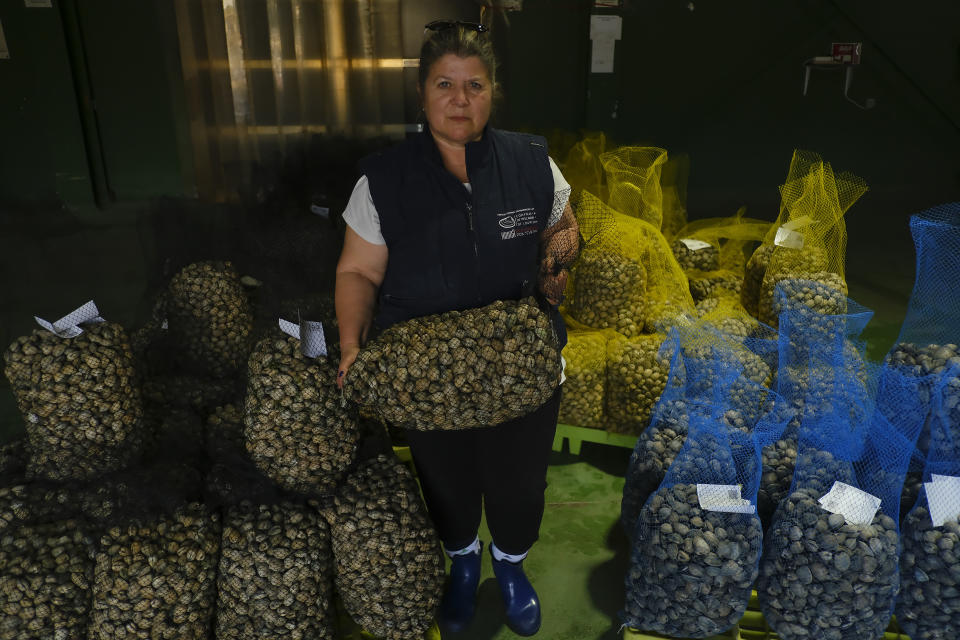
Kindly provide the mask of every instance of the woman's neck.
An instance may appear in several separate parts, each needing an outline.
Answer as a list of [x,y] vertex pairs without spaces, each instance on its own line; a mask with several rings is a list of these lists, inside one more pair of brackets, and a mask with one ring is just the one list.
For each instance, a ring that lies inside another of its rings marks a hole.
[[465,183],[469,181],[467,174],[466,167],[465,145],[442,139],[437,136],[433,136],[437,148],[440,154],[444,167],[460,181]]

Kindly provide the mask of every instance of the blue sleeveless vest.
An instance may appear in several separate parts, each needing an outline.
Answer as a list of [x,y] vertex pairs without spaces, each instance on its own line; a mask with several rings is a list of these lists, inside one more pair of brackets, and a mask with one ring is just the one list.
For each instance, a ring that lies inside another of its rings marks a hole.
[[533,294],[537,286],[540,236],[552,211],[554,189],[545,138],[487,128],[481,140],[466,144],[466,168],[473,195],[445,168],[429,130],[361,161],[360,170],[366,175],[389,253],[387,270],[380,291],[376,324],[381,330],[403,320],[426,315],[487,305],[498,299],[516,299]]

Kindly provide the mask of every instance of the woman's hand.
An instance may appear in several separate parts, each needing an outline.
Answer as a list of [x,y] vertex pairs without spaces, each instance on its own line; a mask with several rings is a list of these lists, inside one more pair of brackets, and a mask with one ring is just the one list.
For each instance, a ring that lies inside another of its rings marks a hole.
[[540,289],[549,303],[554,306],[558,306],[563,300],[563,295],[568,279],[568,271],[563,267],[558,264],[552,256],[547,256],[541,264],[541,268],[539,280]]
[[359,344],[353,344],[341,345],[341,356],[338,369],[337,384],[338,388],[342,389],[346,374],[350,367],[354,362],[359,354],[360,348]]

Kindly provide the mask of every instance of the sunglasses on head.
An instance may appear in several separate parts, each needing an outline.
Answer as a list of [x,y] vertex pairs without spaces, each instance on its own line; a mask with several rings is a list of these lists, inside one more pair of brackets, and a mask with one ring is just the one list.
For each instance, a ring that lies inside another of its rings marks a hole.
[[436,20],[425,25],[424,30],[437,32],[456,27],[462,27],[480,33],[488,32],[488,27],[480,23],[464,21]]

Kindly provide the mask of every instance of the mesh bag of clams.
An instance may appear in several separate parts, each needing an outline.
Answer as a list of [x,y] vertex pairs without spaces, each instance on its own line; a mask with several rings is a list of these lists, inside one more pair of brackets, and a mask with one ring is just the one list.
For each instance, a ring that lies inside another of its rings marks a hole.
[[[256,468],[242,448],[221,437],[206,483],[207,494],[205,503],[222,513],[222,531],[216,581],[216,618],[213,637],[220,639],[285,636],[311,638],[334,638],[333,585],[333,564],[328,523],[313,506],[279,488]],[[242,416],[226,407],[215,420],[242,424]],[[221,431],[224,423],[212,427]]]
[[581,234],[587,240],[578,262],[572,270],[568,284],[565,311],[573,320],[594,329],[609,328],[631,337],[644,333],[653,333],[684,313],[693,314],[693,304],[685,277],[663,236],[658,229],[641,219],[630,217],[608,206],[588,192],[583,192],[574,206]]
[[334,558],[336,588],[349,615],[366,631],[384,640],[419,639],[431,627],[444,584],[444,562],[439,540],[429,519],[410,471],[392,454],[382,454],[357,464],[336,492],[331,504],[322,505],[322,512],[329,524]]
[[[263,339],[256,346],[249,360],[244,425],[244,438],[251,457],[260,469],[285,489],[305,493],[327,493],[337,484],[355,456],[359,435],[356,412],[352,407],[346,406],[336,385],[337,362],[327,357],[304,349],[308,336],[294,337],[275,329],[272,336]],[[303,324],[301,331],[317,330]]]
[[102,529],[94,557],[89,638],[198,639],[209,637],[212,630],[216,592],[216,574],[221,533],[219,515],[200,502],[202,476],[195,468],[178,462],[175,450],[163,452],[150,465],[110,485],[113,509],[98,520]]
[[[932,390],[950,367],[960,363],[960,352],[957,345],[960,341],[960,304],[950,292],[960,274],[960,203],[953,203],[928,210],[910,217],[910,225],[916,251],[916,278],[901,331],[896,343],[885,359],[885,366],[900,375],[916,379],[919,384],[918,391],[929,401]],[[921,448],[916,471],[923,471],[922,454],[926,451]],[[929,434],[919,440],[921,447],[929,438]]]
[[5,484],[0,490],[0,614],[0,638],[39,640],[85,638],[90,610],[90,588],[93,569],[93,529],[85,511],[96,513],[94,496],[74,490],[74,486],[42,480],[25,481],[23,474],[11,469],[5,480],[16,484]]
[[666,385],[670,367],[670,354],[660,353],[665,336],[656,334],[636,337],[631,339],[620,335],[612,336],[607,345],[607,378],[605,412],[608,430],[617,433],[639,434],[648,426],[652,412]]
[[61,337],[46,329],[39,329],[14,341],[4,354],[5,373],[25,421],[28,472],[33,476],[59,480],[86,479],[124,467],[140,452],[142,441],[142,401],[128,338],[122,327],[112,322],[84,323],[75,337]]
[[960,558],[960,514],[954,506],[960,477],[960,365],[954,365],[941,379],[934,393],[933,410],[930,422],[930,444],[922,477],[923,481],[916,503],[901,523],[902,553],[900,563],[901,590],[894,609],[898,623],[904,631],[917,640],[944,640],[957,637],[960,632]]
[[793,483],[786,498],[780,502],[764,542],[764,554],[757,588],[763,613],[769,625],[785,640],[814,637],[838,640],[853,637],[880,638],[889,622],[900,581],[898,562],[900,543],[898,523],[900,494],[920,425],[892,424],[881,411],[869,411],[862,417],[845,403],[841,387],[851,383],[848,376],[846,381],[834,381],[834,410],[802,421]]
[[700,219],[689,223],[681,229],[671,247],[689,281],[690,291],[695,302],[717,297],[734,297],[739,299],[744,277],[746,258],[745,251],[754,244],[762,241],[769,230],[770,222],[744,218],[745,208],[741,208],[733,217]]
[[711,404],[727,406],[722,418],[728,426],[750,429],[765,409],[768,395],[762,384],[749,378],[744,361],[738,356],[738,343],[708,328],[681,333],[675,328],[661,350],[661,355],[672,355],[669,378],[664,391],[654,410],[650,426],[640,434],[628,464],[621,508],[621,521],[628,536],[632,538],[636,522],[641,508],[651,493],[659,486],[684,443],[688,432],[687,406],[691,404]]
[[604,402],[606,381],[607,343],[610,333],[602,331],[571,331],[568,335],[568,341],[562,352],[566,365],[564,371],[565,379],[558,420],[562,423],[583,427],[604,428]]
[[800,421],[817,419],[826,411],[830,411],[838,390],[845,395],[840,400],[853,410],[861,413],[870,410],[871,382],[863,356],[864,346],[859,337],[872,316],[872,311],[844,296],[828,309],[815,301],[789,296],[790,282],[781,282],[778,287],[780,309],[777,390],[794,412],[794,417],[779,441],[763,451],[763,474],[758,495],[758,509],[765,529],[769,526],[775,509],[790,489],[797,452]]
[[621,616],[627,626],[677,637],[700,638],[719,634],[735,625],[748,606],[762,548],[762,533],[755,502],[760,472],[760,449],[777,439],[785,421],[759,421],[751,431],[729,426],[724,419],[725,407],[690,404],[689,409],[689,435],[657,491],[650,496],[638,517],[626,582],[626,604]]
[[542,405],[555,391],[560,379],[560,355],[556,337],[549,315],[540,310],[532,297],[517,301],[497,301],[485,307],[416,318],[391,326],[363,348],[345,377],[344,390],[348,398],[375,412],[378,417],[390,424],[418,430],[462,429],[495,425],[522,416]]
[[164,299],[164,314],[168,322],[168,336],[172,350],[171,356],[184,371],[219,378],[235,376],[242,373],[252,345],[253,315],[236,271],[230,262],[205,261],[190,264],[175,274],[168,285]]
[[[843,218],[846,212],[868,189],[862,178],[847,173],[835,174],[830,164],[812,152],[797,150],[793,156],[786,181],[780,188],[781,194],[780,214],[764,242],[774,246],[758,294],[758,319],[776,328],[779,310],[775,306],[774,288],[781,280],[792,279],[818,282],[827,288],[845,292],[846,225]],[[817,293],[796,292],[797,295],[809,295],[816,298]]]

